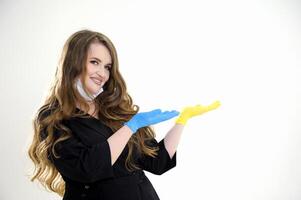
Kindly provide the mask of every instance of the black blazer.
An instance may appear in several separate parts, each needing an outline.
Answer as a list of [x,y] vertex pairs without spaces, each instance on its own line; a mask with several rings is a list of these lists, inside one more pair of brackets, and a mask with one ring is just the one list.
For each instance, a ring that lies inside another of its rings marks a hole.
[[[110,149],[107,140],[114,132],[99,120],[90,115],[86,114],[89,118],[74,117],[63,122],[72,132],[72,137],[64,141],[57,144],[55,149],[62,158],[56,158],[50,153],[49,159],[55,166],[62,176],[66,184],[65,192],[63,200],[81,200],[85,199],[90,200],[158,200],[159,198],[154,188],[149,180],[145,175],[144,170],[157,175],[161,175],[172,168],[176,166],[176,152],[171,160],[165,147],[163,138],[159,143],[154,138],[149,145],[159,147],[158,155],[155,159],[149,156],[135,156],[135,150],[133,153],[135,162],[143,170],[137,170],[133,172],[129,172],[125,167],[125,161],[128,151],[127,145],[123,150],[121,154],[112,167],[111,162]],[[57,135],[61,132],[55,129]]]

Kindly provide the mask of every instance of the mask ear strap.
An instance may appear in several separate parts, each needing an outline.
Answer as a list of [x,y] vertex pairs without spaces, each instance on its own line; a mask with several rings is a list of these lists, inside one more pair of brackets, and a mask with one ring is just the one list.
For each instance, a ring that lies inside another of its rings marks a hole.
[[103,87],[101,87],[99,91],[95,94],[92,95],[92,98],[86,93],[83,87],[82,82],[80,78],[78,78],[76,82],[76,87],[81,96],[87,101],[93,101],[93,99],[95,99],[99,94],[103,92]]
[[95,99],[99,94],[103,92],[103,87],[101,87],[99,91],[97,92],[99,93],[93,94],[93,96]]

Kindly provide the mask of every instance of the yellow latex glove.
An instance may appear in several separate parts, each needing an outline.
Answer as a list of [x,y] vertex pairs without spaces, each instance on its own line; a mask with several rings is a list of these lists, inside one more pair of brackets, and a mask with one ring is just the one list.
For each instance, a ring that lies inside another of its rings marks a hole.
[[212,110],[215,109],[220,106],[220,102],[219,101],[215,101],[215,102],[207,106],[203,106],[199,104],[195,106],[189,106],[184,108],[181,112],[179,116],[176,121],[177,124],[180,124],[185,125],[188,120],[189,119],[194,116],[200,115],[204,113]]

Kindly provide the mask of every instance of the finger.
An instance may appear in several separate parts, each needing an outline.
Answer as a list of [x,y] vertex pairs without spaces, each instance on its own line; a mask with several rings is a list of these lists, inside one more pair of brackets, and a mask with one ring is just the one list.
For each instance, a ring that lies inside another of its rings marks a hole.
[[147,118],[151,118],[161,113],[162,112],[161,109],[155,109],[151,111],[145,113],[145,115]]
[[174,116],[175,115],[176,116],[180,114],[181,113],[175,110],[173,110],[169,112],[169,115]]
[[178,115],[180,114],[180,112],[176,110],[172,110],[171,113],[174,113]]
[[178,113],[180,112],[174,111],[170,112],[168,112],[160,114],[158,117],[158,119],[162,120],[163,121],[170,119],[180,114]]
[[208,106],[207,107],[208,110],[212,110],[218,108],[220,106],[220,102],[219,101],[215,101],[215,102],[211,104]]
[[206,106],[203,106],[199,104],[195,106],[190,109],[190,112],[192,116],[198,115],[203,113],[207,111]]
[[161,114],[166,115],[171,115],[176,114],[176,115],[180,114],[178,111],[174,110],[170,111],[165,111]]
[[149,115],[154,115],[158,114],[162,112],[161,109],[155,109],[147,113],[151,114]]

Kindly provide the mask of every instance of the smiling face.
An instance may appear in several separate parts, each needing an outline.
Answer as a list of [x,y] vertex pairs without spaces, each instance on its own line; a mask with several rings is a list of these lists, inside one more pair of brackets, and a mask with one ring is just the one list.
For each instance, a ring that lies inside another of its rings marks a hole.
[[110,69],[112,66],[112,60],[108,48],[104,45],[100,43],[91,43],[88,52],[86,64],[86,68],[87,72],[85,77],[84,78],[85,84],[87,88],[86,89],[92,94],[96,94],[100,89],[108,80],[110,76]]

